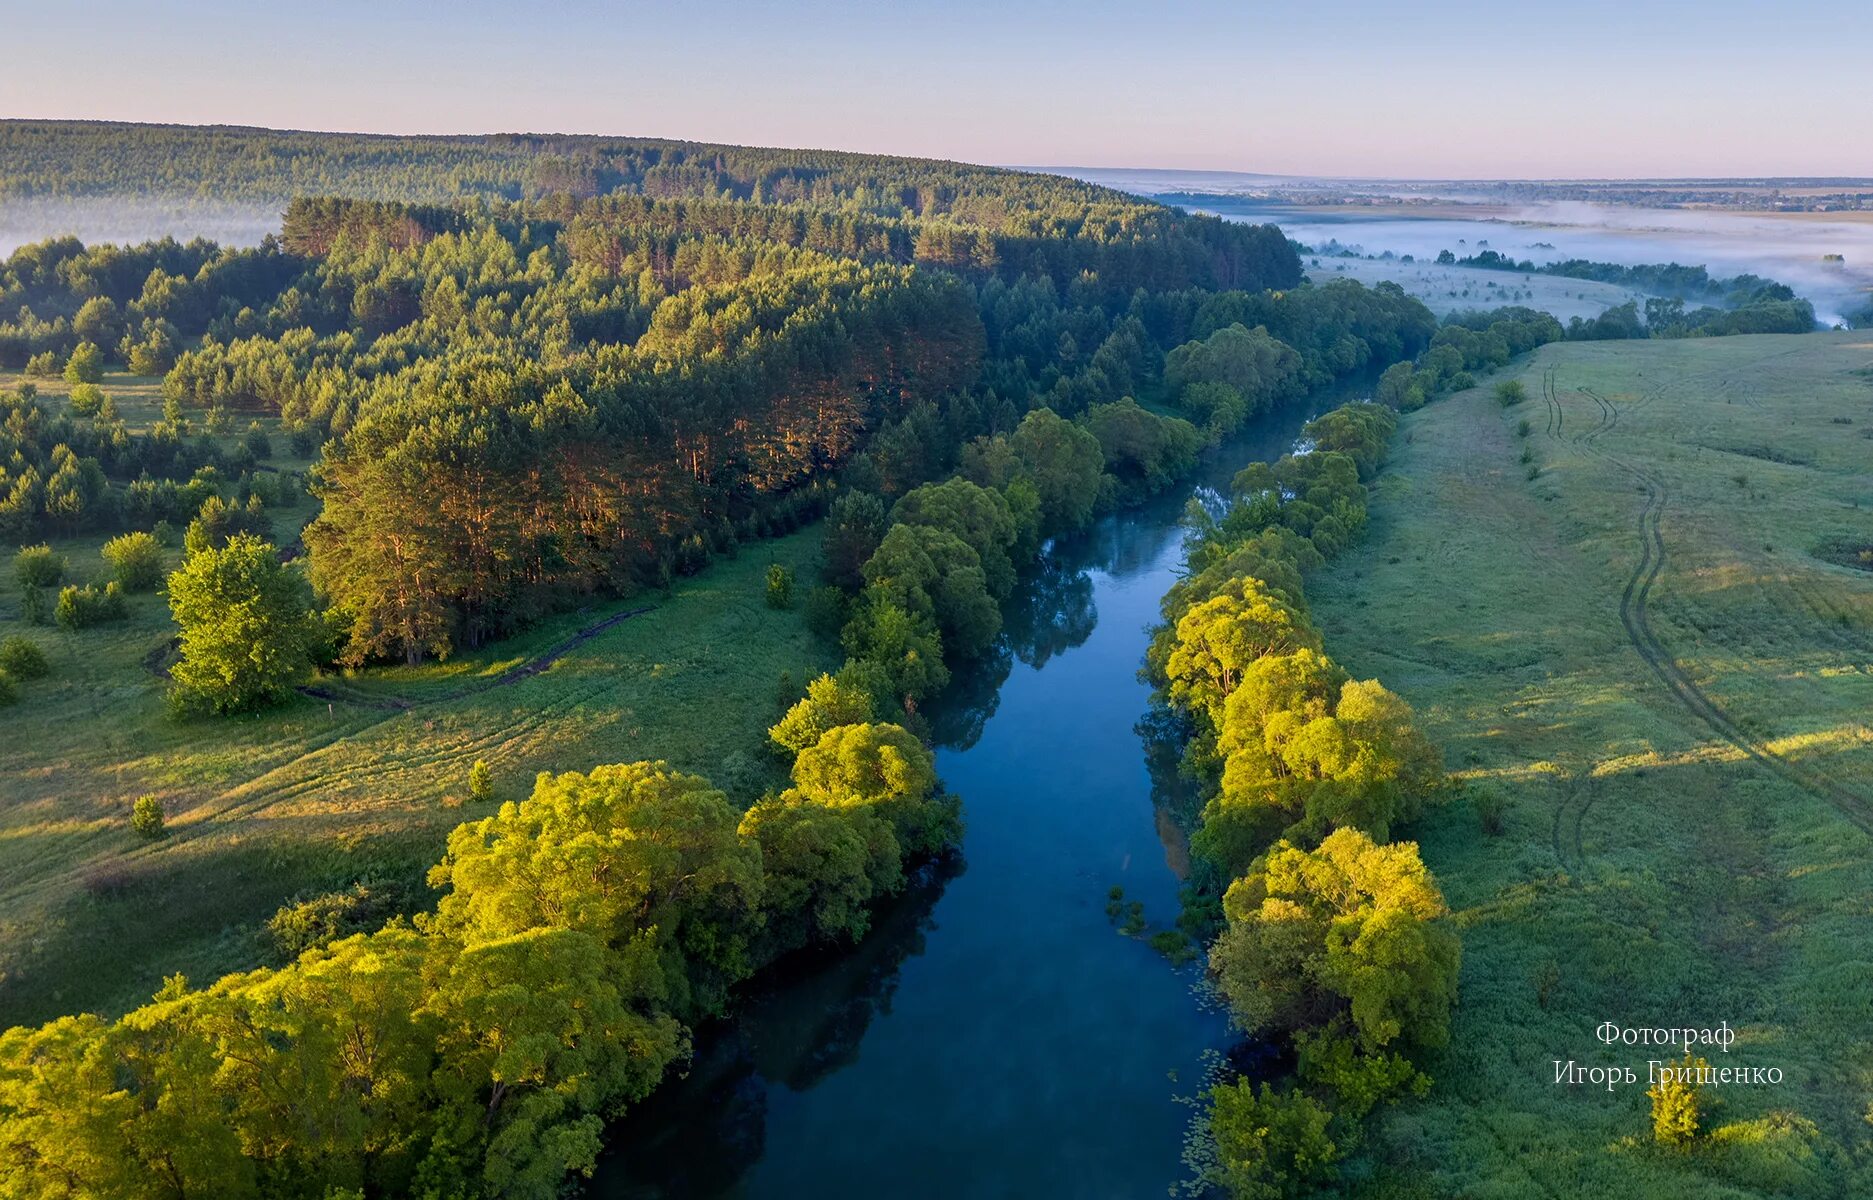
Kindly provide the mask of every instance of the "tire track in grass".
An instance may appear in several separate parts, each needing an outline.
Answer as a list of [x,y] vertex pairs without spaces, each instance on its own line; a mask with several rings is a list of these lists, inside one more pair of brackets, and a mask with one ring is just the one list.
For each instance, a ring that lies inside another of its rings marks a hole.
[[[1671,497],[1663,478],[1590,444],[1617,421],[1617,407],[1592,389],[1581,389],[1601,407],[1602,425],[1574,439],[1576,443],[1634,477],[1647,497],[1637,520],[1642,552],[1621,594],[1620,619],[1629,640],[1642,660],[1679,703],[1725,741],[1790,784],[1826,802],[1863,831],[1873,834],[1873,804],[1839,784],[1799,767],[1744,730],[1701,686],[1665,647],[1651,622],[1649,607],[1653,591],[1668,556],[1662,534],[1662,515]],[[1554,836],[1557,852],[1565,860],[1565,844],[1571,840],[1576,863],[1583,861],[1584,820],[1595,799],[1590,785],[1572,814],[1572,838],[1562,836],[1568,809],[1580,798],[1581,785],[1570,787],[1557,809]],[[1554,418],[1551,428],[1557,435],[1562,426],[1557,367],[1551,367],[1544,376],[1544,394]]]
[[1620,603],[1620,617],[1631,644],[1654,674],[1681,703],[1722,739],[1784,780],[1828,803],[1863,831],[1873,835],[1873,807],[1863,798],[1829,780],[1811,775],[1744,731],[1701,687],[1664,647],[1649,621],[1649,600],[1666,558],[1660,518],[1670,496],[1662,480],[1609,455],[1608,459],[1635,475],[1646,489],[1647,501],[1638,519],[1643,553],[1626,585]]
[[1557,367],[1551,363],[1544,370],[1542,381],[1543,396],[1547,411],[1546,435],[1551,438],[1560,438],[1562,415],[1554,384]]

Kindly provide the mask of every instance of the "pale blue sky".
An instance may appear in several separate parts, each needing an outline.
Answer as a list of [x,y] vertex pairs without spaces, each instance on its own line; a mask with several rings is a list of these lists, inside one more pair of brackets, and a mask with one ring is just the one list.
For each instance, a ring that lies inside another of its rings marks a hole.
[[0,116],[100,118],[398,132],[587,132],[906,153],[997,163],[1205,168],[1291,173],[1439,176],[1873,174],[1873,9],[1860,0],[1824,4],[1749,0],[1502,0],[1137,1],[1014,0],[617,3],[374,2],[149,4],[122,0],[0,0],[0,32],[10,49],[0,73]]

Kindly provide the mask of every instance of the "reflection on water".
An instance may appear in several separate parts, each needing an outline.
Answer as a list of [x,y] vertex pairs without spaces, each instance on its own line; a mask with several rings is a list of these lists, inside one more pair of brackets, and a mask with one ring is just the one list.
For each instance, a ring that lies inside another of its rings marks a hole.
[[967,867],[931,873],[880,914],[860,947],[794,960],[750,991],[731,1020],[698,1032],[695,1064],[614,1129],[590,1194],[610,1198],[844,1197],[1161,1196],[1183,1174],[1179,1156],[1188,1110],[1174,1099],[1195,1091],[1204,1055],[1227,1044],[1225,1022],[1191,995],[1198,968],[1174,969],[1140,940],[1118,936],[1105,911],[1108,889],[1120,885],[1158,928],[1177,916],[1181,840],[1154,805],[1151,773],[1136,725],[1149,696],[1137,673],[1159,599],[1181,568],[1181,513],[1195,486],[1219,487],[1247,460],[1280,454],[1303,420],[1298,414],[1269,421],[1252,437],[1226,448],[1193,487],[1054,544],[1007,609],[1002,642],[928,709],[945,783],[965,799]]
[[933,909],[946,884],[963,870],[957,857],[923,869],[902,895],[875,912],[871,933],[858,947],[803,953],[778,967],[739,1000],[737,1017],[697,1031],[694,1060],[684,1078],[669,1081],[613,1132],[612,1144],[589,1195],[616,1200],[736,1195],[736,1185],[764,1152],[770,1086],[802,1092],[857,1059],[859,1044],[875,1015],[889,1012],[903,961],[922,952]]

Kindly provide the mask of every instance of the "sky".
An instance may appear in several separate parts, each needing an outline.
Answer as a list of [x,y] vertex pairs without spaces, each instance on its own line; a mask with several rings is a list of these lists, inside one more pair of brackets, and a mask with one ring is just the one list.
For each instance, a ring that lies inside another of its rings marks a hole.
[[0,74],[0,116],[236,124],[377,132],[579,132],[921,155],[1007,165],[1177,168],[1370,177],[1504,178],[1873,174],[1873,102],[1864,70],[1873,57],[1873,7],[1811,0],[1574,0],[1536,5],[1523,0],[1158,0],[931,0],[615,3],[504,0],[135,3],[130,0],[0,0],[0,29],[13,50]]

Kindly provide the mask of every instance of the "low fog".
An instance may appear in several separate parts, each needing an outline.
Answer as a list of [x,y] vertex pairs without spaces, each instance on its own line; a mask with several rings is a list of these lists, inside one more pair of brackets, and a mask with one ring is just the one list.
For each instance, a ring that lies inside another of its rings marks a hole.
[[192,198],[0,197],[0,257],[11,255],[21,245],[72,234],[87,244],[111,243],[130,244],[171,236],[183,241],[201,236],[225,245],[253,245],[279,229],[281,214],[276,208]]
[[[1529,206],[1501,216],[1480,219],[1434,218],[1354,214],[1341,210],[1313,214],[1306,206],[1264,211],[1246,218],[1238,210],[1223,213],[1228,217],[1277,221],[1293,240],[1317,247],[1334,242],[1357,253],[1375,255],[1388,251],[1427,259],[1448,248],[1461,258],[1487,248],[1517,259],[1545,263],[1576,258],[1628,265],[1671,262],[1704,266],[1715,277],[1754,273],[1786,284],[1814,304],[1818,321],[1830,326],[1864,303],[1873,282],[1873,220],[1818,214],[1790,214],[1650,209],[1569,202]],[[1844,255],[1844,262],[1824,262],[1825,255]]]

